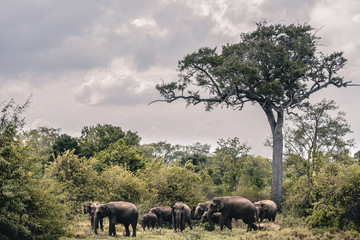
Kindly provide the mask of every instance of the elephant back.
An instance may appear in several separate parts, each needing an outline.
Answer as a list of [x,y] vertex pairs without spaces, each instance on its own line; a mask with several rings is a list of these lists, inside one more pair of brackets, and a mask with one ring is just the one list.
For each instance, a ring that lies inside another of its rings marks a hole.
[[117,202],[111,202],[107,203],[109,214],[113,214],[117,216],[117,221],[120,223],[128,223],[132,222],[136,219],[137,221],[139,213],[137,208],[135,204],[128,202],[123,201],[119,201]]

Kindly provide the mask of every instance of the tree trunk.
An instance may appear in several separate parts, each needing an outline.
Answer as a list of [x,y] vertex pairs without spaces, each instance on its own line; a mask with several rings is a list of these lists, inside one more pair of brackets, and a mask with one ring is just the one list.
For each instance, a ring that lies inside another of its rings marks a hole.
[[283,166],[283,134],[282,130],[283,126],[282,122],[280,125],[279,120],[278,121],[275,128],[273,132],[273,151],[272,172],[272,181],[271,196],[273,201],[277,204],[279,209],[281,208],[282,194],[282,188]]
[[284,113],[282,110],[276,111],[277,115],[277,119],[276,120],[272,108],[268,105],[261,106],[265,112],[272,131],[273,143],[272,167],[272,179],[271,196],[272,200],[276,203],[279,209],[281,209],[282,195],[282,188],[283,166],[283,133]]

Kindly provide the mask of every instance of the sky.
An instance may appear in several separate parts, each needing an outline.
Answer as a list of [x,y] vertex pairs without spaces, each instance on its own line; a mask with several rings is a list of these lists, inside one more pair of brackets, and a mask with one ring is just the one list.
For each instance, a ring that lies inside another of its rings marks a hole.
[[[177,63],[186,55],[202,47],[220,47],[225,44],[239,42],[241,33],[256,30],[256,22],[266,19],[272,24],[308,24],[319,30],[316,35],[322,38],[320,49],[324,54],[342,50],[348,62],[341,73],[345,80],[360,84],[360,1],[356,0],[256,0],[252,1],[246,0],[111,0],[98,1],[90,0],[0,0],[0,103],[12,99],[22,105],[31,95],[31,103],[24,115],[26,119],[26,128],[31,129],[43,126],[61,128],[61,132],[78,138],[84,126],[93,126],[99,124],[111,124],[138,133],[142,144],[164,141],[173,144],[190,145],[198,142],[216,147],[218,140],[238,137],[240,141],[251,146],[251,154],[271,157],[271,149],[264,146],[266,137],[270,136],[270,128],[264,113],[257,105],[247,105],[240,111],[219,108],[207,113],[202,105],[186,107],[185,102],[147,104],[161,97],[154,87],[163,81],[167,82],[177,80]],[[354,151],[360,150],[360,87],[337,88],[329,87],[311,96],[310,100],[315,103],[324,98],[335,101],[341,111],[346,112],[346,119],[354,132],[347,137],[354,138],[357,145]]]

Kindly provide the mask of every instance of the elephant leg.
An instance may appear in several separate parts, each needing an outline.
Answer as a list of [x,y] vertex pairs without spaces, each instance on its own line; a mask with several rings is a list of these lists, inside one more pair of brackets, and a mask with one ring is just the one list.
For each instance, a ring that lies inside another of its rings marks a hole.
[[109,219],[109,236],[113,236],[114,234],[114,237],[116,233],[115,232],[115,224],[111,221]]
[[124,224],[126,233],[125,234],[126,238],[128,236],[130,236],[129,225],[130,224]]
[[137,220],[131,223],[131,224],[133,232],[133,235],[131,236],[136,237],[136,230],[137,224]]
[[104,231],[103,226],[103,219],[101,219],[100,222],[100,226],[102,231]]
[[159,227],[162,228],[163,228],[163,221],[162,217],[159,217],[158,221],[159,223]]
[[219,222],[221,232],[223,229],[224,222],[224,218],[223,214],[221,214]]
[[191,219],[190,217],[188,221],[191,231],[193,229]]
[[232,230],[232,218],[228,218],[225,222],[225,224],[228,228],[228,229]]
[[187,214],[183,213],[181,215],[181,230],[182,232],[185,228],[186,215]]
[[93,216],[89,216],[91,224],[91,228],[93,231],[94,227],[94,217]]

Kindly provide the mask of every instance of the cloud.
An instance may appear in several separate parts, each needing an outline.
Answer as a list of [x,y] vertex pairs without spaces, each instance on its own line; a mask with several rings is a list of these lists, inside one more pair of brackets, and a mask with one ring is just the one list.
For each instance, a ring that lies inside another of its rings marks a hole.
[[147,104],[157,98],[159,97],[155,89],[155,84],[159,82],[159,73],[162,73],[164,77],[170,77],[174,75],[174,71],[160,67],[152,68],[142,72],[138,72],[134,66],[133,62],[128,58],[118,58],[111,63],[108,67],[93,70],[86,75],[83,82],[77,88],[74,92],[76,101],[82,104],[99,106],[100,105],[124,105]]

